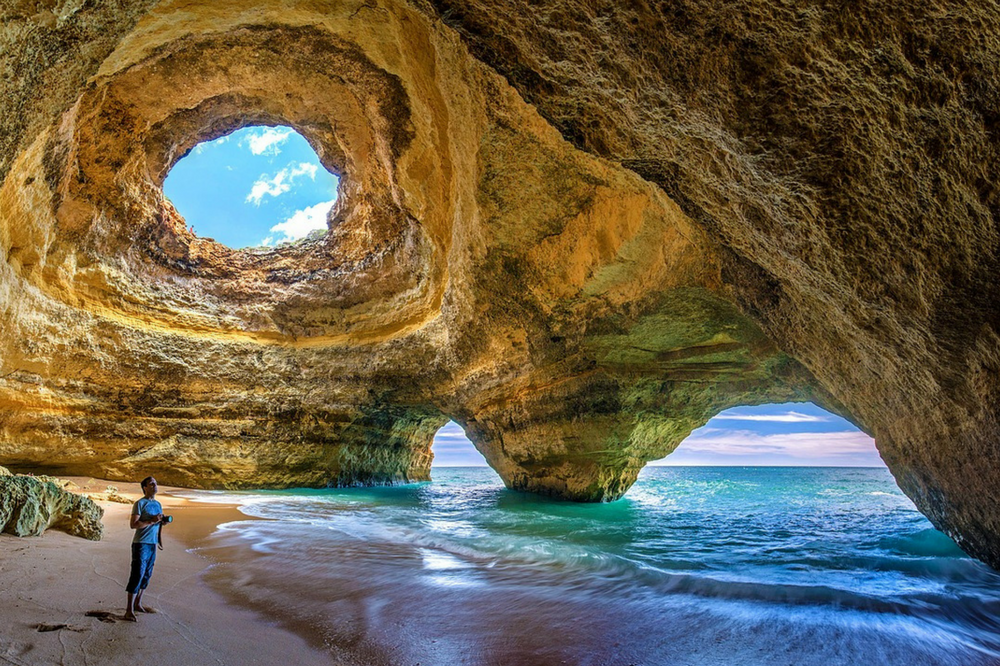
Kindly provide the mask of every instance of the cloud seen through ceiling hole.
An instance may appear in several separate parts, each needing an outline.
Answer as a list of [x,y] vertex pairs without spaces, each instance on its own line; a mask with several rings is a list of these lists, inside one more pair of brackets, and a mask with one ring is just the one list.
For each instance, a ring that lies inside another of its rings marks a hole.
[[170,170],[164,184],[164,192],[197,236],[212,239],[232,248],[260,247],[263,238],[269,244],[292,241],[326,225],[325,218],[337,196],[338,178],[322,166],[314,150],[304,138],[289,127],[257,127],[242,128],[229,135],[199,144]]
[[[336,200],[329,200],[304,209],[296,211],[293,215],[284,221],[270,228],[271,234],[260,242],[261,247],[288,242],[293,242],[307,236],[310,232],[327,228],[327,218]],[[276,238],[274,234],[282,234]]]
[[241,141],[241,145],[245,145],[253,155],[278,155],[281,151],[281,146],[289,139],[293,132],[290,128],[276,127],[268,127],[248,133]]
[[259,206],[265,196],[277,197],[290,191],[298,178],[305,175],[314,180],[317,172],[317,165],[303,162],[296,165],[289,165],[270,178],[263,176],[253,183],[251,190],[244,201]]

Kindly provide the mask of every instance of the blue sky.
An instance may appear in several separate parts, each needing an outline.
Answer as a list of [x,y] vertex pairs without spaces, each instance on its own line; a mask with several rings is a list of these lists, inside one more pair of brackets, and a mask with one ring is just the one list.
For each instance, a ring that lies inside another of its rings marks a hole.
[[[326,216],[336,200],[337,177],[325,170],[307,141],[289,127],[248,127],[216,140],[199,144],[169,172],[163,190],[199,236],[212,238],[232,248],[274,245],[299,239],[313,230],[326,228]],[[657,465],[812,465],[883,466],[871,439],[845,420],[809,403],[791,403],[741,408],[725,410],[689,436],[670,457],[650,464]],[[456,423],[449,423],[436,434],[434,445],[434,466],[478,466],[487,464]]]
[[663,465],[874,466],[884,466],[872,439],[848,421],[811,403],[786,403],[751,407],[741,407],[725,410],[695,431],[668,457],[650,464]]
[[164,183],[164,192],[199,237],[213,239],[232,248],[274,245],[299,239],[313,230],[326,228],[327,214],[335,202],[338,179],[321,165],[316,154],[303,137],[289,127],[248,127],[210,142],[201,143],[171,169]]
[[[875,448],[873,440],[844,419],[828,412],[811,403],[788,403],[753,407],[741,407],[723,411],[704,426],[696,430],[667,458],[649,463],[656,466],[699,465],[778,466],[885,466]],[[434,442],[434,466],[469,466],[486,465],[485,460],[466,437],[460,426],[451,421],[439,431]]]

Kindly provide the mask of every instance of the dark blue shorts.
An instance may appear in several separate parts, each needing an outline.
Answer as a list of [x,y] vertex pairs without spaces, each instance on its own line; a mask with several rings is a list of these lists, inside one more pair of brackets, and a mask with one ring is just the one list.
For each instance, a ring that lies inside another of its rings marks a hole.
[[146,589],[152,572],[156,557],[156,544],[133,543],[130,575],[126,590],[129,594],[133,594],[137,591]]

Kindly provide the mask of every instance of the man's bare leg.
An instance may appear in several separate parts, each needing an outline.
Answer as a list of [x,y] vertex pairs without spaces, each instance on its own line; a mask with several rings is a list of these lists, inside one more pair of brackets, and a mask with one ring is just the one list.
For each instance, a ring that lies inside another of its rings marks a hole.
[[134,612],[149,613],[156,613],[155,609],[144,607],[141,603],[141,598],[144,590],[140,589],[137,593],[134,602],[133,606]]
[[134,608],[134,596],[132,593],[128,593],[127,604],[126,613],[125,611],[124,620],[129,621],[136,622],[137,618],[134,613],[133,606]]

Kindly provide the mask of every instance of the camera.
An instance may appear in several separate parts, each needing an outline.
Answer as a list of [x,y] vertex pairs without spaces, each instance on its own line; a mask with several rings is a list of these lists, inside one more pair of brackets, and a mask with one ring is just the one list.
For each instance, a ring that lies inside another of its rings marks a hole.
[[162,525],[163,524],[171,523],[173,521],[173,517],[168,515],[160,514],[143,514],[140,519],[146,522],[150,522],[159,517],[160,519],[158,524]]

